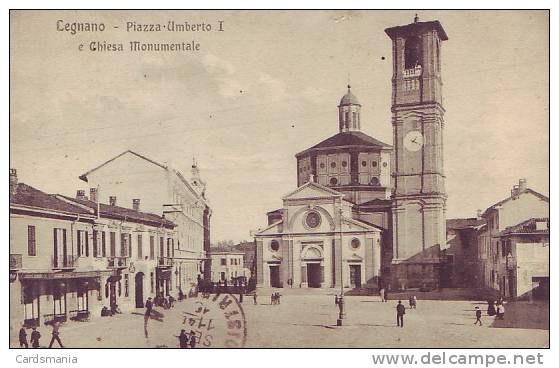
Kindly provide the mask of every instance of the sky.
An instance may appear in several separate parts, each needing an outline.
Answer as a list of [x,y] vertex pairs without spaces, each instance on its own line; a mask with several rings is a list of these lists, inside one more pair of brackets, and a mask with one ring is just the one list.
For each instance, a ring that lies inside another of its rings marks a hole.
[[[213,211],[211,229],[212,241],[250,239],[250,232],[266,225],[265,212],[282,207],[281,197],[297,188],[295,154],[338,132],[337,106],[349,83],[362,105],[362,132],[392,145],[390,104],[392,68],[391,42],[383,29],[413,22],[414,11],[147,11],[137,12],[109,11],[11,12],[10,53],[10,167],[17,169],[19,180],[46,192],[74,195],[77,189],[88,189],[78,176],[128,149],[160,162],[167,162],[189,175],[192,158],[196,157]],[[441,47],[445,115],[444,154],[447,194],[447,218],[470,217],[509,195],[519,178],[526,178],[530,189],[549,195],[549,36],[548,13],[543,11],[419,11],[420,21],[439,20],[450,38]],[[78,45],[96,41],[125,44],[135,40],[145,42],[199,42],[199,52],[165,53],[100,52],[80,51]],[[212,24],[212,32],[126,32],[126,21],[138,24],[166,24],[170,21]],[[57,31],[57,21],[105,23],[104,32],[76,33]],[[218,21],[223,21],[224,32],[217,31]]]

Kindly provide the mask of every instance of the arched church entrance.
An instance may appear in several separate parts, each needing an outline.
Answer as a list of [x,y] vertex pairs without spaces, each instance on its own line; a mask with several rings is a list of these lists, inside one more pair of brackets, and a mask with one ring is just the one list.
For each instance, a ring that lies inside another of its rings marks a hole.
[[138,272],[135,277],[135,302],[136,308],[143,308],[144,306],[143,285],[144,273],[142,272]]
[[319,288],[321,287],[322,279],[322,268],[319,262],[315,262],[317,263],[307,263],[307,273],[308,287],[311,288]]
[[303,263],[302,272],[302,280],[307,283],[307,287],[312,288],[320,288],[324,280],[324,269],[322,265],[323,256],[320,248],[316,246],[307,246],[303,251],[303,255],[302,259]]
[[270,262],[268,263],[269,275],[270,287],[275,288],[279,288],[283,287],[283,286],[281,282],[280,271],[280,262],[274,261],[275,262]]

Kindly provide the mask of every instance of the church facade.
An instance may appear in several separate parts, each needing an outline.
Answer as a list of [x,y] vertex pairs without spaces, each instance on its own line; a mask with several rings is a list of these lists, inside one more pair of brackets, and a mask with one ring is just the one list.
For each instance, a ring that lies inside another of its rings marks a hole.
[[283,198],[283,208],[268,213],[268,226],[255,235],[257,254],[257,285],[265,287],[355,287],[403,289],[410,287],[435,287],[439,285],[442,249],[446,247],[446,230],[445,211],[446,199],[443,154],[444,109],[442,105],[442,90],[440,52],[441,42],[448,39],[439,21],[421,22],[416,18],[412,24],[385,29],[393,44],[392,109],[393,145],[386,144],[362,132],[361,105],[350,86],[338,105],[338,133],[295,155],[297,162],[297,189]]

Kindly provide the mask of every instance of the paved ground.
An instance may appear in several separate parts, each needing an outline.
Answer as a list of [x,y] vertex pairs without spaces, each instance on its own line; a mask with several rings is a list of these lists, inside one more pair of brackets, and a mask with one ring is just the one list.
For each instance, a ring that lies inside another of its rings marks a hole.
[[[493,317],[483,316],[484,327],[474,326],[474,308],[477,304],[484,310],[486,304],[466,301],[418,301],[417,310],[407,310],[404,329],[395,326],[395,302],[381,303],[377,296],[346,297],[347,317],[343,327],[336,327],[338,309],[334,304],[333,293],[323,292],[310,295],[283,295],[280,305],[270,305],[270,298],[261,291],[258,298],[258,305],[254,305],[251,297],[245,296],[242,306],[246,320],[246,347],[366,347],[370,348],[391,347],[509,347],[549,347],[549,304],[512,303],[508,305],[506,320],[496,322]],[[214,335],[207,342],[213,347],[225,347],[228,330],[223,326],[235,327],[234,318],[241,315],[230,309],[220,310],[217,303],[208,316],[223,320],[215,325],[205,322],[185,320],[184,312],[193,313],[200,305],[193,300],[177,303],[176,307],[163,313],[163,321],[150,320],[148,324],[148,338],[145,337],[143,310],[108,318],[99,318],[90,322],[71,322],[61,327],[61,338],[68,347],[178,347],[177,336],[182,328],[198,328]],[[50,338],[50,330],[46,326],[40,328],[43,337],[40,345],[48,345]],[[236,343],[243,340],[235,334]],[[17,342],[13,340],[11,346],[16,346]],[[228,312],[227,319],[223,316]]]

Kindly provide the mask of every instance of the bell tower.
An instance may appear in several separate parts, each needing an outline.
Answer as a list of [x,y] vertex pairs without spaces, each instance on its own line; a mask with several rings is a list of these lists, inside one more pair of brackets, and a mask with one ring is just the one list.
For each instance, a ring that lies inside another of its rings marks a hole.
[[438,21],[420,22],[416,14],[413,24],[389,28],[385,31],[392,41],[393,68],[392,85],[392,119],[394,150],[393,173],[394,185],[392,209],[393,247],[392,273],[394,288],[419,287],[435,287],[439,285],[440,249],[446,244],[446,231],[445,208],[446,201],[445,180],[443,166],[443,143],[444,111],[442,97],[441,62],[441,43],[449,38]]

